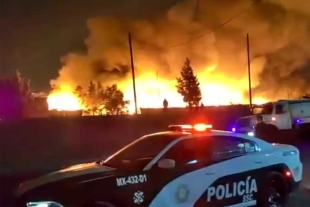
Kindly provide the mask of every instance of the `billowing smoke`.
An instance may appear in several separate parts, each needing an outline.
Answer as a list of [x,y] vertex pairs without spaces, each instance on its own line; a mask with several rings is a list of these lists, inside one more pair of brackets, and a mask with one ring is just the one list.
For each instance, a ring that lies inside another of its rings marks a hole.
[[[165,15],[152,19],[123,19],[115,17],[95,17],[87,21],[89,36],[85,43],[88,49],[87,54],[70,54],[63,58],[63,66],[60,71],[57,79],[52,81],[52,85],[57,86],[65,83],[73,85],[86,85],[89,80],[99,80],[106,84],[116,83],[123,87],[130,87],[131,76],[128,40],[128,32],[132,32],[134,58],[137,78],[139,88],[139,78],[159,78],[161,82],[167,81],[169,87],[174,87],[175,81],[184,62],[185,58],[189,57],[201,83],[215,83],[219,82],[237,88],[246,94],[247,86],[247,63],[246,34],[249,33],[250,39],[252,79],[254,88],[253,95],[272,99],[279,98],[286,98],[288,94],[292,96],[299,96],[310,90],[310,1],[302,0],[265,0],[261,1],[243,0],[200,0],[198,9],[195,9],[197,0],[184,0],[167,11]],[[248,10],[230,21],[235,16],[245,10]],[[141,81],[140,87],[147,87]],[[229,22],[219,28],[219,26],[228,21]],[[256,2],[255,6],[249,7]]]

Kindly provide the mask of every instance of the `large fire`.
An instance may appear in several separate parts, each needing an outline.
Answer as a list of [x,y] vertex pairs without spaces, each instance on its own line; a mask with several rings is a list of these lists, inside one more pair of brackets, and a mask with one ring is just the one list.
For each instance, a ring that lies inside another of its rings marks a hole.
[[73,92],[72,88],[69,86],[62,86],[58,91],[54,91],[50,94],[49,95],[47,99],[48,107],[49,110],[68,111],[74,111],[81,110],[84,108],[81,103],[79,99]]
[[[263,1],[255,5],[250,0],[228,1],[201,1],[198,9],[196,0],[182,0],[157,16],[144,18],[128,18],[105,15],[88,19],[87,24],[89,35],[85,41],[86,51],[82,53],[71,53],[61,58],[62,66],[59,71],[59,76],[51,82],[54,90],[50,95],[48,100],[50,109],[65,110],[72,110],[83,109],[78,98],[71,91],[79,84],[85,89],[90,80],[100,81],[108,85],[115,84],[124,92],[125,98],[130,101],[129,110],[132,114],[135,108],[130,66],[130,57],[127,32],[132,31],[132,39],[133,55],[136,77],[136,87],[138,108],[162,108],[164,99],[168,100],[168,107],[185,107],[182,96],[177,93],[175,78],[180,75],[180,71],[186,58],[190,59],[195,73],[199,79],[203,106],[214,105],[249,104],[247,93],[248,89],[246,33],[250,36],[250,48],[251,70],[253,93],[253,104],[260,104],[270,100],[287,96],[287,90],[304,93],[309,86],[308,72],[309,52],[309,24],[308,7],[301,1],[293,6],[284,1],[277,0]],[[68,83],[72,88],[62,86]]]
[[[186,106],[181,95],[177,93],[175,85],[177,81],[173,80],[169,81],[160,79],[154,74],[143,73],[142,75],[136,78],[136,82],[137,104],[139,108],[163,108],[163,100],[166,99],[169,107],[184,107]],[[248,104],[248,98],[244,97],[243,93],[246,89],[246,80],[238,81],[223,77],[218,77],[218,79],[212,80],[211,79],[204,82],[200,81],[200,86],[202,93],[202,103],[206,106],[213,106],[237,104]],[[67,87],[63,87],[59,90],[51,93],[48,97],[49,110],[69,111],[80,110],[84,108],[79,99],[73,92],[73,87]],[[130,101],[128,108],[130,114],[134,113],[135,109],[132,81],[126,81],[118,84],[119,88],[124,92],[125,99]],[[253,103],[258,104],[266,102],[267,100],[261,97],[254,96]]]

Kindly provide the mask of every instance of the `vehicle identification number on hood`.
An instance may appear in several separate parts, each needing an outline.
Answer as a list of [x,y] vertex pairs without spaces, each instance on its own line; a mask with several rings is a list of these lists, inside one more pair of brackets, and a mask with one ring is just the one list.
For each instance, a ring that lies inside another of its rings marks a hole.
[[116,178],[116,182],[117,186],[123,186],[135,184],[143,183],[147,182],[147,178],[146,174],[142,174],[138,175],[134,175],[125,177]]

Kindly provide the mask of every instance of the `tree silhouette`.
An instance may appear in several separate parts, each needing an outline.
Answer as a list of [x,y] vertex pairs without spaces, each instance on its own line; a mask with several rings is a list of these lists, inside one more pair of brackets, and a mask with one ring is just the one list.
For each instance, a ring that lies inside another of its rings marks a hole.
[[19,71],[16,71],[15,77],[8,79],[4,79],[0,80],[0,115],[1,119],[22,118],[29,116],[29,112],[32,105],[32,95],[30,89],[30,80],[24,79],[21,75]]
[[83,106],[85,106],[86,105],[85,100],[87,93],[86,94],[82,86],[77,86],[74,91],[74,94],[78,97],[79,103]]
[[116,115],[125,113],[124,110],[129,103],[129,101],[125,101],[123,92],[117,88],[116,84],[103,88],[101,82],[90,81],[85,93],[85,91],[81,86],[77,86],[75,90],[75,95],[80,99],[81,103],[85,108],[84,110],[84,114],[93,116],[94,115],[106,115],[104,114]]
[[74,91],[74,94],[81,99],[83,99],[85,95],[83,90],[82,86],[77,86]]
[[112,84],[114,85],[108,86],[106,88],[103,92],[102,97],[104,101],[104,107],[106,111],[107,114],[114,115],[118,115],[123,113],[124,111],[124,110],[129,103],[129,101],[124,100],[124,95],[122,91],[118,89],[116,84]]
[[104,113],[104,105],[103,107],[104,102],[102,94],[103,94],[103,89],[100,82],[98,82],[90,81],[89,86],[88,84],[87,92],[85,93],[80,93],[83,104],[86,107],[85,112],[86,114],[91,115],[103,115]]
[[177,85],[176,85],[178,93],[182,95],[183,97],[183,101],[188,104],[190,108],[194,106],[198,107],[202,97],[201,96],[201,91],[199,87],[199,83],[197,78],[194,74],[193,70],[190,64],[190,60],[187,58],[181,71],[181,77],[177,77]]

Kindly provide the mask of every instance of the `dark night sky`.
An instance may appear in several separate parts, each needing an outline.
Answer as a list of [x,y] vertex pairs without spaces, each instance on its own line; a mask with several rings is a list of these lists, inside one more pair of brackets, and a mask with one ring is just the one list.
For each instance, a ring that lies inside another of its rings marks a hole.
[[49,80],[56,77],[60,66],[60,57],[71,51],[85,51],[84,41],[87,36],[86,20],[91,17],[102,15],[124,15],[134,17],[146,17],[157,14],[165,9],[169,8],[172,4],[181,0],[167,0],[163,1],[155,0],[58,0],[29,0],[25,1],[19,0],[1,0],[1,77],[13,75],[16,69],[20,70],[23,76],[32,80],[32,87],[36,90],[45,90],[49,89]]

